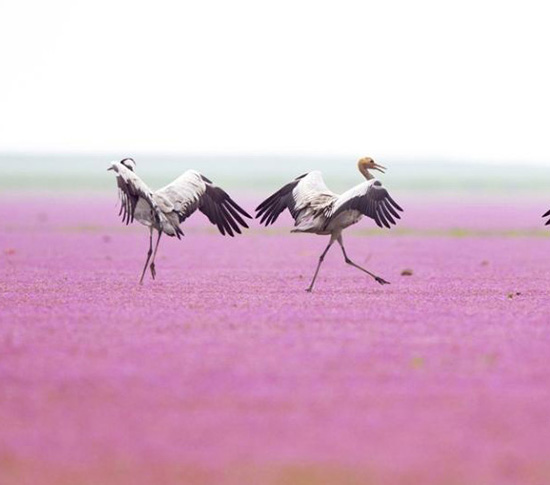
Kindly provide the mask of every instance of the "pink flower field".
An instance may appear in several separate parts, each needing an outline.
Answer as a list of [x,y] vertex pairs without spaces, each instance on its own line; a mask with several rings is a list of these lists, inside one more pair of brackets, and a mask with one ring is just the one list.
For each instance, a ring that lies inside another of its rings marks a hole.
[[[548,207],[536,200],[522,201],[511,208],[496,201],[433,204],[414,199],[401,201],[406,209],[404,221],[393,231],[381,231],[368,219],[344,235],[350,257],[393,283],[383,288],[344,263],[337,245],[328,255],[313,294],[304,292],[327,240],[318,236],[289,234],[289,217],[267,231],[254,224],[244,237],[222,238],[200,213],[182,226],[186,236],[182,241],[162,239],[157,262],[158,280],[137,284],[148,246],[147,230],[138,224],[126,227],[119,222],[114,198],[25,198],[4,195],[0,205],[0,484],[289,484],[550,484],[550,239],[540,216]],[[244,199],[248,211],[256,205]]]

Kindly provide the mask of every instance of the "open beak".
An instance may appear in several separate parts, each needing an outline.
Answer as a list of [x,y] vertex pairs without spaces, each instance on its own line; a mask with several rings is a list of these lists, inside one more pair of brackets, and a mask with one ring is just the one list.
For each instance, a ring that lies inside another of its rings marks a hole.
[[373,168],[381,172],[381,173],[385,173],[386,167],[383,166],[376,163],[375,162]]

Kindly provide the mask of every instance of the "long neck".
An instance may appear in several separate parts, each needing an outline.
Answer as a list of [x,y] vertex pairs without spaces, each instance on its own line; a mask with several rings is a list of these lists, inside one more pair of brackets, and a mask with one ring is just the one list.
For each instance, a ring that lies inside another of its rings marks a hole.
[[373,180],[375,177],[371,174],[367,168],[363,168],[362,166],[361,172],[368,181]]

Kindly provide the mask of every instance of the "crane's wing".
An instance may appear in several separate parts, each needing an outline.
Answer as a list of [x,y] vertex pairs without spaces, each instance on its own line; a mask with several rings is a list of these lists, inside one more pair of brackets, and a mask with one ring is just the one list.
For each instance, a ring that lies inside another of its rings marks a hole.
[[288,209],[295,221],[306,214],[313,215],[325,208],[336,199],[336,194],[329,190],[324,181],[321,172],[317,171],[313,171],[297,178],[283,187],[261,203],[256,209],[256,218],[261,218],[260,223],[268,226],[274,223],[285,209]]
[[331,221],[340,214],[349,210],[359,211],[360,213],[373,219],[379,227],[385,227],[390,228],[392,224],[396,224],[396,219],[401,219],[398,211],[402,212],[403,210],[393,199],[379,180],[373,180],[361,184],[343,194],[334,205],[330,218]]
[[120,207],[119,216],[122,216],[122,221],[128,225],[130,223],[134,221],[136,207],[140,198],[144,200],[151,208],[158,223],[161,217],[161,213],[156,203],[153,198],[153,193],[145,183],[133,172],[120,163],[116,163],[111,166],[116,174],[117,185],[119,190]]
[[165,212],[176,212],[180,223],[184,221],[198,209],[207,216],[211,223],[217,226],[222,235],[229,234],[232,238],[235,232],[241,234],[241,227],[249,228],[242,217],[251,218],[249,214],[236,203],[226,192],[200,173],[193,170],[188,170],[170,184],[155,193],[155,199]]
[[[550,216],[550,210],[548,210],[542,217],[544,218]],[[550,225],[550,219],[544,224],[546,225]]]

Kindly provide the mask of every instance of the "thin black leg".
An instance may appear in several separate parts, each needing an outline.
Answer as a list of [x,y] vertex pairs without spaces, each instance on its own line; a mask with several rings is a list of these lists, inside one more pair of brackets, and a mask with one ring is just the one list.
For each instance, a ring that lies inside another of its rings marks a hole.
[[150,228],[150,246],[147,254],[147,258],[141,276],[140,280],[140,284],[144,284],[143,283],[144,276],[148,266],[151,256],[153,252],[153,230],[154,229]]
[[381,285],[389,284],[391,283],[378,276],[363,268],[351,260],[347,255],[345,248],[343,244],[343,240],[340,235],[337,239],[341,247],[346,263],[364,272],[373,278]]
[[159,231],[158,236],[155,247],[151,264],[150,265],[151,274],[154,281],[156,275],[155,260],[158,248],[162,233],[163,232]]
[[322,263],[326,255],[334,242],[334,238],[332,236],[331,239],[328,245],[319,258],[318,264],[314,275],[310,285],[306,290],[308,292],[312,292],[314,285],[320,269]]

